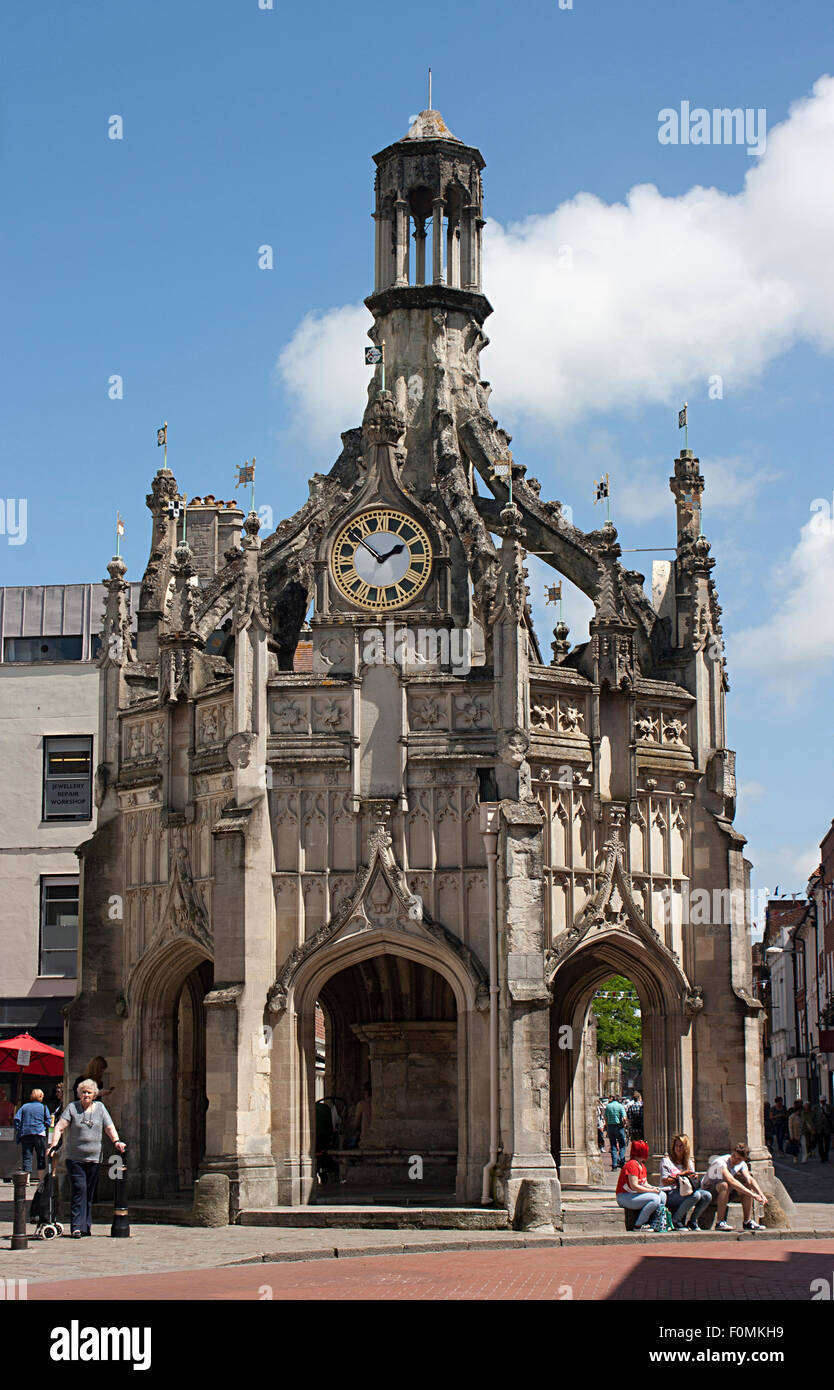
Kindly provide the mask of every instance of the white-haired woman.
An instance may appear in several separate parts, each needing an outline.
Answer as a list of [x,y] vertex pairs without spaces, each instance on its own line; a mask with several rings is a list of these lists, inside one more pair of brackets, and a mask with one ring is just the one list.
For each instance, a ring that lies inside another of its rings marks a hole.
[[71,1185],[71,1237],[91,1236],[92,1208],[99,1174],[102,1151],[103,1133],[109,1137],[119,1153],[123,1153],[126,1147],[120,1140],[114,1123],[103,1103],[97,1099],[98,1083],[88,1077],[77,1084],[78,1100],[70,1103],[63,1112],[55,1127],[51,1155],[66,1130],[66,1166]]

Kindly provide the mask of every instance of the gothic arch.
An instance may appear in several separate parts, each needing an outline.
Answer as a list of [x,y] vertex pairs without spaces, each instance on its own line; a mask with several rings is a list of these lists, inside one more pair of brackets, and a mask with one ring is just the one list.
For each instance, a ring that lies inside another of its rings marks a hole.
[[632,981],[640,998],[643,1040],[644,1102],[644,1130],[655,1165],[665,1150],[671,1133],[682,1128],[691,1132],[693,1106],[691,1021],[696,1012],[689,983],[671,951],[657,943],[614,925],[587,935],[556,967],[551,976],[551,1139],[562,1183],[602,1182],[602,1171],[596,1139],[595,1103],[598,1088],[594,1030],[588,1028],[591,1000],[600,983],[611,974],[622,974]]
[[176,1186],[178,1167],[175,1129],[177,1053],[177,1007],[182,989],[188,988],[192,1007],[197,1007],[192,978],[204,963],[213,961],[207,949],[191,935],[179,934],[152,946],[135,965],[126,990],[123,1081],[128,1099],[129,1120],[127,1127],[133,1139],[132,1150],[136,1152],[135,1164],[141,1173],[145,1195],[155,1195]]
[[[308,1202],[316,1189],[313,1159],[315,1083],[315,1005],[328,982],[345,970],[380,957],[402,958],[437,974],[450,987],[456,1010],[457,1139],[456,1194],[459,1201],[477,1199],[483,1156],[479,1155],[477,1125],[488,1103],[478,1062],[487,1043],[485,1014],[481,1008],[477,982],[460,958],[443,943],[394,926],[369,928],[363,921],[362,929],[323,946],[299,964],[288,984],[286,1006],[277,1027],[292,1055],[291,1075],[273,1078],[273,1126],[276,1132],[276,1147],[285,1146],[283,1155],[276,1153],[277,1166],[285,1175],[284,1199],[294,1203]],[[289,1125],[280,1126],[278,1117],[289,1112]]]

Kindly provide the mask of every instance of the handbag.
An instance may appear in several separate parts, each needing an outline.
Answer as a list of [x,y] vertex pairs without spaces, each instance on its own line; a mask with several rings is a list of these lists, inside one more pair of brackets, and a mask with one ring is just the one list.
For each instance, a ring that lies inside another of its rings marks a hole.
[[692,1196],[694,1190],[691,1181],[684,1174],[680,1174],[677,1185],[679,1194],[682,1198]]
[[785,1151],[793,1156],[800,1154],[800,1145],[798,1141],[793,1139],[789,1139],[785,1146]]

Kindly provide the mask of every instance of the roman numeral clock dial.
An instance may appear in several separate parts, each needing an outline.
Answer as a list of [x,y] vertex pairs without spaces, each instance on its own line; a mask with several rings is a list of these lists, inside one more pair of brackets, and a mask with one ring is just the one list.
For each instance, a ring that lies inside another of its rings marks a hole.
[[429,538],[421,526],[405,513],[391,509],[374,509],[355,516],[337,535],[332,554],[332,574],[338,589],[346,599],[364,609],[379,611],[393,610],[413,600],[425,587],[431,571],[431,552]]

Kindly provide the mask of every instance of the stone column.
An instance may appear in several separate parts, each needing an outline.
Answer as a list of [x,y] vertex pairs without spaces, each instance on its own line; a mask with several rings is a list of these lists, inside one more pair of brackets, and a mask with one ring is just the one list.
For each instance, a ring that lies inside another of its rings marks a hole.
[[501,1031],[501,1128],[503,1151],[497,1170],[496,1191],[513,1219],[528,1228],[546,1229],[561,1220],[561,1189],[550,1143],[550,999],[544,976],[544,920],[541,837],[542,815],[536,802],[501,802],[502,821],[499,893],[499,920],[505,923],[501,948],[502,988]]
[[415,226],[414,236],[416,245],[415,259],[416,263],[415,276],[415,283],[419,285],[425,284],[426,272],[426,242],[427,236],[425,224],[421,223]]
[[461,280],[460,273],[460,221],[449,218],[447,229],[447,282],[450,287],[460,287]]
[[464,209],[461,227],[461,266],[460,283],[462,288],[469,291],[473,291],[477,289],[475,262],[475,251],[473,231],[473,224],[477,209],[470,205]]
[[444,284],[443,259],[443,218],[445,207],[444,199],[439,197],[434,199],[433,206],[433,283],[438,284]]
[[407,202],[402,198],[397,198],[395,205],[396,231],[395,267],[396,273],[394,284],[398,287],[407,286],[409,282],[409,244],[408,227],[409,219]]
[[373,213],[375,237],[374,250],[374,286],[375,292],[379,291],[384,287],[383,280],[383,233],[385,222],[381,213]]

